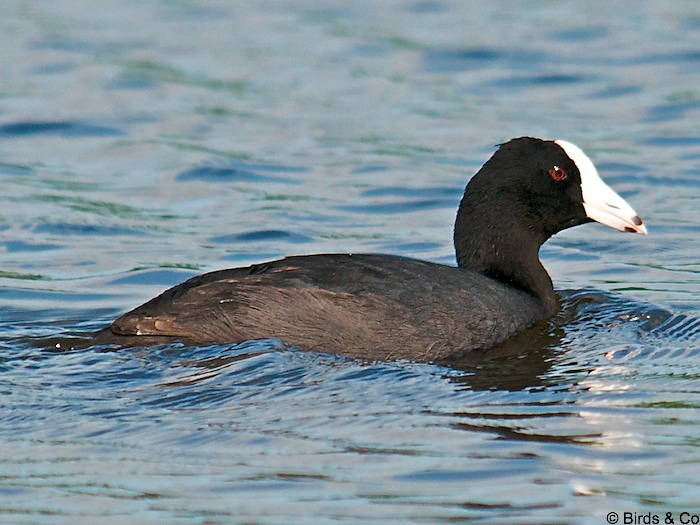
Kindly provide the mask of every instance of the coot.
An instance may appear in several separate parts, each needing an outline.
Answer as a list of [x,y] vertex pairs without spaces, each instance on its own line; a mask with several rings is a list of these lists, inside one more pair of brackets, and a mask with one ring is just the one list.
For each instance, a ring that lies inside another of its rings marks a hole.
[[278,338],[284,343],[310,350],[339,353],[375,360],[405,359],[430,362],[480,349],[487,349],[558,311],[559,305],[551,280],[538,257],[539,248],[549,237],[567,228],[593,221],[624,231],[646,234],[646,228],[633,209],[601,180],[590,158],[574,144],[522,136],[503,144],[468,183],[458,210],[454,232],[457,268],[393,255],[328,254],[296,256],[241,268],[222,270],[196,276],[116,319],[110,326],[95,334],[93,342],[133,346],[179,341],[189,344],[232,343],[253,339]]

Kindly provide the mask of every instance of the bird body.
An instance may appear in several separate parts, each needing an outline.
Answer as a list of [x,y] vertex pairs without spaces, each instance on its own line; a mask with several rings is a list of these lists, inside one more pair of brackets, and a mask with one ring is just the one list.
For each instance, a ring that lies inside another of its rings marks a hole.
[[[306,349],[346,354],[369,359],[408,359],[422,361],[436,360],[471,350],[489,348],[548,314],[540,300],[524,291],[513,292],[509,286],[473,271],[398,256],[349,254],[326,254],[307,256],[295,256],[248,267],[217,271],[197,276],[171,289],[118,319],[102,333],[105,343],[122,336],[121,343],[137,345],[177,340],[200,344],[276,337],[288,344]],[[517,305],[514,315],[505,317],[498,314],[504,301]]]
[[241,268],[222,270],[200,275],[170,289],[118,319],[95,335],[93,342],[129,346],[181,341],[190,344],[235,343],[251,339],[274,338],[305,349],[345,354],[372,360],[408,359],[416,361],[436,361],[473,351],[488,349],[529,326],[558,312],[559,304],[550,278],[539,259],[539,247],[556,232],[594,220],[620,230],[646,234],[646,228],[632,208],[601,180],[592,162],[575,144],[521,137],[503,144],[468,183],[457,213],[454,232],[457,267],[390,255],[323,254],[291,257]]

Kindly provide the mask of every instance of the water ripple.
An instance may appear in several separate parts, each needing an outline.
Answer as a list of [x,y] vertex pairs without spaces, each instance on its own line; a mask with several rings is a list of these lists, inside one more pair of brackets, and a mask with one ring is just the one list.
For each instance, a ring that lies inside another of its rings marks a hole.
[[19,121],[0,125],[0,138],[5,137],[25,137],[37,135],[56,135],[66,137],[109,136],[115,136],[122,135],[123,132],[115,128],[89,124],[81,122],[57,121],[53,122],[39,121]]
[[279,166],[259,165],[240,163],[235,164],[221,165],[212,165],[192,168],[181,173],[176,176],[176,180],[181,181],[199,180],[210,182],[269,182],[291,184],[299,184],[296,180],[277,176],[273,176],[259,173],[256,171],[290,171],[297,172],[299,168]]

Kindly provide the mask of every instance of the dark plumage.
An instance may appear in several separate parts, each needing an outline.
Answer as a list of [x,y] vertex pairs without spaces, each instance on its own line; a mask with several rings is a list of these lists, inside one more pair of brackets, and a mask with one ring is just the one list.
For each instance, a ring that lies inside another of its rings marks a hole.
[[181,341],[188,343],[225,343],[264,338],[278,338],[287,344],[313,350],[342,353],[363,358],[384,360],[402,358],[420,361],[434,361],[477,349],[486,349],[559,310],[551,280],[537,257],[540,246],[552,235],[566,228],[596,219],[618,229],[647,233],[633,209],[599,179],[590,160],[572,144],[524,137],[505,142],[469,182],[458,211],[454,233],[458,268],[390,255],[329,254],[292,257],[247,267],[217,271],[194,277],[119,318],[94,336],[94,343],[115,343],[125,346]]

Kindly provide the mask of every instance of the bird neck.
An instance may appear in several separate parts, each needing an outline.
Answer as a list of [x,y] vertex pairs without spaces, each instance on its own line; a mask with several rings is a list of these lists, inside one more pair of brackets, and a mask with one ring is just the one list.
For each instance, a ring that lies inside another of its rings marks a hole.
[[511,207],[496,206],[480,198],[471,198],[466,193],[460,205],[454,231],[454,239],[458,267],[471,270],[525,291],[540,300],[548,314],[552,315],[558,311],[559,306],[551,279],[539,259],[539,249],[549,236],[541,233],[522,219],[528,215],[518,212]]

